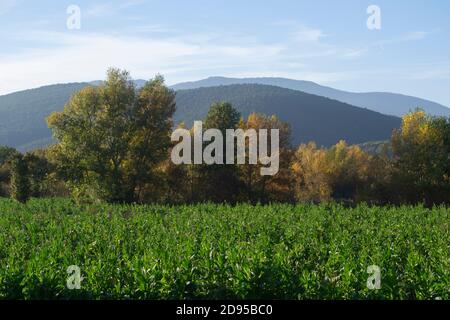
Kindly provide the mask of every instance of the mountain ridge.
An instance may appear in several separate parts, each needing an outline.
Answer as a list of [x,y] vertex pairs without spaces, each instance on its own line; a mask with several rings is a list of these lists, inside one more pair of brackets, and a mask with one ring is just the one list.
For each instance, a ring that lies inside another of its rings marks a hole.
[[[292,127],[294,145],[314,141],[319,145],[328,146],[336,143],[340,140],[345,140],[351,144],[355,144],[389,139],[394,128],[398,128],[401,122],[400,118],[383,114],[354,106],[324,97],[310,94],[300,91],[273,86],[253,84],[239,84],[204,88],[177,90],[177,113],[174,119],[178,121],[184,121],[189,127],[195,119],[202,119],[206,114],[211,103],[221,101],[230,102],[241,114],[244,118],[253,112],[269,115],[275,114],[282,120],[290,123]],[[183,115],[183,118],[178,118],[178,115]],[[195,105],[195,110],[191,107]]]
[[[450,107],[441,104],[433,101],[404,94],[380,91],[364,92],[353,92],[341,90],[326,86],[321,85],[312,81],[291,79],[279,77],[263,77],[241,78],[234,78],[219,76],[213,76],[201,80],[177,83],[169,87],[177,91],[207,87],[222,86],[237,84],[257,84],[277,86],[283,88],[300,91],[329,98],[356,106],[385,114],[400,117],[408,112],[418,108],[423,108],[426,112],[436,116],[450,116]],[[31,90],[37,90],[49,87],[76,84],[92,85],[96,86],[102,83],[101,79],[92,81],[84,82],[61,83],[42,86],[10,93],[0,96],[3,97]],[[138,88],[142,87],[146,81],[142,79],[133,80]]]
[[311,81],[290,79],[278,77],[233,78],[217,76],[195,81],[179,83],[172,86],[174,90],[191,89],[223,85],[240,84],[256,84],[273,85],[288,89],[302,91],[308,93],[326,97],[356,106],[389,115],[392,115],[400,117],[410,111],[418,107],[423,108],[426,112],[436,116],[450,116],[450,108],[441,104],[429,100],[398,93],[386,92],[351,92],[320,85]]

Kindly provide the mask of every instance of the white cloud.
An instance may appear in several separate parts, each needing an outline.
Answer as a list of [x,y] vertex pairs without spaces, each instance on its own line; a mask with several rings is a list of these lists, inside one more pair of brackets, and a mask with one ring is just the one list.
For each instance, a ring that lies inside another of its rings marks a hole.
[[40,48],[19,49],[12,53],[0,55],[0,94],[16,91],[48,84],[103,79],[106,71],[110,67],[117,67],[129,70],[133,77],[146,79],[157,73],[165,75],[169,84],[201,77],[216,75],[233,76],[274,76],[308,80],[323,83],[332,83],[357,78],[362,73],[350,72],[344,66],[336,68],[336,60],[345,63],[345,59],[356,59],[367,53],[371,47],[351,49],[327,43],[325,33],[320,29],[307,27],[291,22],[287,30],[288,39],[280,42],[276,40],[270,41],[247,36],[204,32],[195,34],[188,34],[158,25],[142,26],[132,32],[125,32],[133,36],[107,34],[76,32],[36,32],[25,34],[14,33],[16,37],[40,44]]
[[366,46],[355,49],[348,49],[343,51],[342,58],[358,58],[368,53],[372,50],[384,50],[386,46],[391,46],[413,41],[419,41],[424,39],[433,32],[421,31],[415,31],[399,37],[391,39],[379,41],[373,43]]
[[[236,76],[272,76],[302,79],[324,83],[335,82],[355,76],[343,71],[323,68],[310,68],[318,62],[323,63],[327,59],[332,61],[346,56],[350,57],[359,55],[347,49],[328,44],[324,40],[325,34],[322,30],[305,26],[292,22],[287,27],[288,40],[262,40],[248,35],[224,34],[207,32],[188,34],[158,25],[145,25],[125,34],[133,34],[126,37],[123,32],[113,36],[111,31],[107,34],[75,32],[36,32],[25,34],[18,34],[14,36],[40,43],[40,49],[28,49],[0,56],[0,74],[8,77],[0,76],[0,94],[16,91],[48,84],[103,79],[106,71],[110,67],[117,67],[129,70],[133,77],[146,79],[157,73],[165,75],[169,84],[213,75]],[[97,8],[90,14],[114,13],[114,6]],[[133,1],[123,5],[135,5],[142,2]]]
[[369,51],[367,47],[366,48],[354,49],[350,49],[345,51],[342,56],[343,56],[343,58],[353,59],[354,58],[358,58],[362,56]]
[[96,34],[51,33],[37,32],[30,35],[51,47],[44,49],[30,49],[24,52],[0,56],[0,94],[53,83],[95,80],[104,78],[105,72],[109,67],[117,67],[129,70],[135,78],[148,78],[157,73],[161,73],[171,78],[174,82],[184,79],[183,74],[196,73],[208,73],[213,71],[246,66],[255,68],[275,59],[283,51],[281,47],[269,45],[256,45],[244,47],[200,42],[192,42],[179,38],[156,39],[140,37],[115,37],[107,35]]
[[314,28],[310,28],[305,26],[300,26],[292,35],[294,40],[296,41],[303,42],[307,42],[311,43],[312,42],[316,43],[320,41],[325,35],[322,30]]
[[320,58],[329,57],[351,59],[360,58],[367,50],[366,48],[358,48],[358,49],[342,47],[325,41],[328,36],[322,29],[304,25],[294,20],[286,20],[277,22],[271,25],[276,27],[280,27],[289,29],[290,39],[289,37],[290,44],[289,48],[297,52],[296,57],[302,59]]

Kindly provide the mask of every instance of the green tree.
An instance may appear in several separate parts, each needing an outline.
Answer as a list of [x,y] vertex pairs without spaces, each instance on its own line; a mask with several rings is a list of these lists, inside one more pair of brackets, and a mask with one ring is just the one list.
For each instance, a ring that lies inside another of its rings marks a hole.
[[54,171],[54,166],[48,161],[46,151],[44,150],[37,150],[32,152],[28,152],[24,157],[24,159],[27,165],[28,169],[30,188],[30,193],[31,197],[40,197],[49,196],[56,193],[55,188],[60,187],[57,182],[53,180],[49,182],[49,178]]
[[4,165],[6,163],[8,159],[17,154],[18,154],[18,151],[13,148],[6,146],[0,146],[0,166]]
[[432,117],[419,109],[404,116],[401,128],[394,131],[391,141],[394,159],[394,165],[393,182],[397,190],[398,200],[402,202],[422,202],[428,205],[445,202],[449,203],[450,185],[450,118],[440,117]]
[[205,129],[217,129],[221,130],[224,137],[227,129],[234,129],[238,124],[240,120],[241,114],[229,103],[223,102],[219,102],[211,105],[208,113],[204,121]]
[[138,92],[128,72],[115,69],[109,69],[106,80],[100,87],[88,87],[75,94],[61,112],[52,114],[48,119],[48,123],[59,143],[51,149],[52,160],[58,165],[59,171],[71,187],[75,195],[104,200],[110,202],[133,202],[141,200],[141,192],[152,179],[156,166],[166,157],[170,142],[170,131],[172,127],[172,117],[175,111],[175,93],[165,85],[163,77],[158,76],[147,82]]
[[30,187],[29,172],[27,163],[23,156],[24,155],[19,154],[14,156],[11,160],[11,197],[16,200],[22,203],[26,203],[30,196]]
[[226,151],[226,129],[236,129],[240,119],[240,114],[230,103],[220,102],[212,105],[204,121],[204,130],[212,129],[216,129],[220,130],[224,138],[223,149],[223,154],[224,164],[202,165],[195,166],[192,173],[197,183],[195,201],[236,202],[240,188],[240,184],[239,177],[236,165],[225,164],[225,160],[227,156]]
[[0,196],[9,196],[10,174],[11,169],[10,168],[10,161],[7,160],[9,160],[15,155],[19,154],[18,151],[13,148],[6,146],[0,146]]

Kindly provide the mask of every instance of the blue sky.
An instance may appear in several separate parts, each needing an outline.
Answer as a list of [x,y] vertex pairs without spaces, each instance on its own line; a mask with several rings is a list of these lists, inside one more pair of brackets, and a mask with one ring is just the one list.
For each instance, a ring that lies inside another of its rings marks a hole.
[[[84,81],[104,78],[106,69],[111,66],[128,69],[134,78],[150,78],[157,73],[163,74],[169,84],[200,79],[211,76],[276,76],[307,80],[349,91],[387,91],[413,95],[433,100],[450,107],[450,0],[371,0],[326,0],[305,1],[299,0],[182,0],[64,1],[0,0],[0,94],[54,83]],[[66,22],[69,16],[66,11],[69,5],[77,5],[81,10],[81,30],[68,30]],[[381,10],[381,30],[368,30],[366,23],[369,16],[366,11],[369,5],[377,5]]]

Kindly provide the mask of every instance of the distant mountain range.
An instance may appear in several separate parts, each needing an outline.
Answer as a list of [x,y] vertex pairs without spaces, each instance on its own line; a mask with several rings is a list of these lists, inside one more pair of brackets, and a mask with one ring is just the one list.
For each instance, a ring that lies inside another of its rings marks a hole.
[[364,108],[389,115],[399,116],[400,117],[412,110],[418,107],[424,109],[427,113],[438,116],[450,116],[450,108],[431,101],[415,97],[393,93],[379,92],[358,93],[343,91],[320,85],[316,83],[308,81],[294,80],[282,78],[236,78],[212,77],[200,81],[181,83],[172,87],[176,90],[189,89],[195,89],[203,87],[211,87],[224,85],[241,84],[259,84],[276,86],[321,96],[347,103],[359,107]]
[[[299,91],[273,86],[254,84],[242,84],[236,85],[209,87],[177,91],[177,111],[174,118],[176,122],[184,122],[190,126],[194,120],[200,120],[204,118],[211,104],[218,101],[227,101],[231,103],[245,116],[252,112],[258,112],[270,115],[275,114],[292,125],[294,145],[301,142],[315,141],[320,145],[329,146],[343,138],[350,143],[363,143],[369,141],[378,141],[388,139],[393,129],[400,126],[400,118],[386,115],[327,98]],[[83,83],[60,84],[14,93],[0,97],[0,145],[8,145],[24,151],[42,147],[52,143],[51,132],[47,127],[45,119],[51,112],[62,110],[64,105],[70,98],[73,93],[88,85],[97,85],[101,82]],[[143,80],[136,80],[138,86],[143,85]],[[180,89],[183,85],[176,85],[173,89]]]

